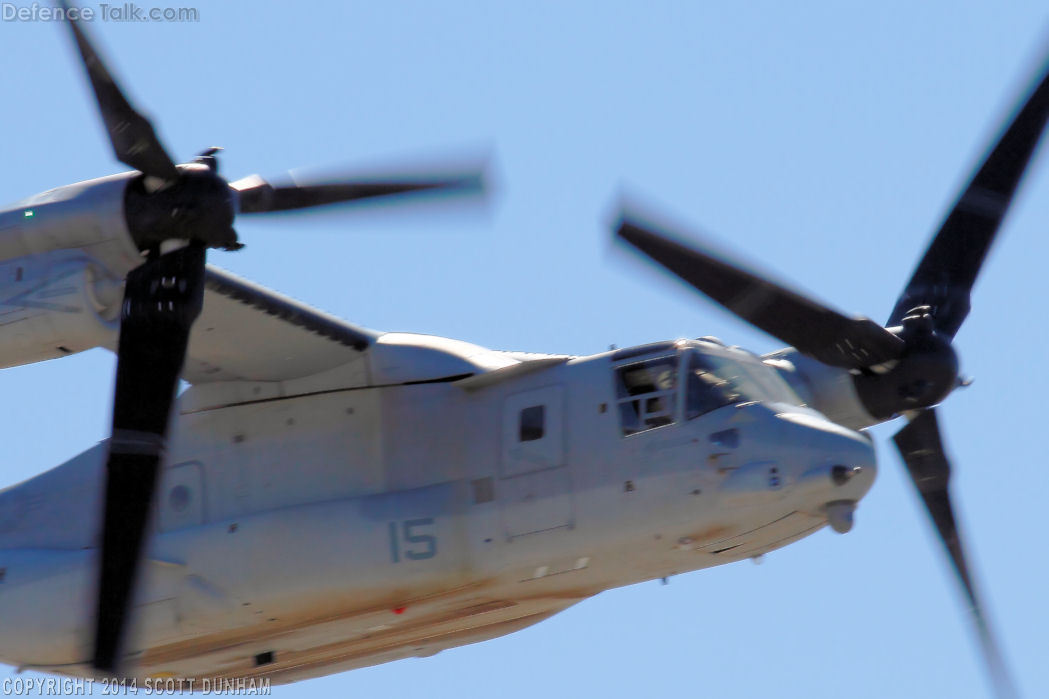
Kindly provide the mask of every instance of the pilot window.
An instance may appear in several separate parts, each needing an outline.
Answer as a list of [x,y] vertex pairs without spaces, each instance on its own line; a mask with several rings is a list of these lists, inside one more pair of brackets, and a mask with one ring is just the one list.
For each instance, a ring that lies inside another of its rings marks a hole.
[[523,442],[540,440],[544,437],[545,406],[539,405],[522,409],[520,414],[519,431],[519,441]]
[[617,395],[622,432],[624,436],[672,424],[675,420],[675,414],[677,370],[677,356],[672,356],[621,366],[616,371]]
[[689,354],[686,383],[685,416],[688,421],[721,407],[740,402],[742,395],[735,372],[727,370],[730,362],[718,362],[718,358],[702,355],[694,352]]

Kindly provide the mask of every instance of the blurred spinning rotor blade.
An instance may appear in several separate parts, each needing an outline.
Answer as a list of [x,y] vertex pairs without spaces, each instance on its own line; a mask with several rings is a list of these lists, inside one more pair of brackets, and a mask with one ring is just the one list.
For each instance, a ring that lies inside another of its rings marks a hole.
[[[148,175],[158,178],[166,183],[171,183],[179,177],[174,163],[160,142],[149,120],[133,108],[89,41],[78,20],[66,22],[70,28],[95,95],[99,111],[109,136],[115,156],[121,162]],[[67,1],[61,0],[60,4],[68,17],[70,8]]]
[[133,597],[144,549],[160,463],[163,458],[170,414],[185,357],[190,329],[202,308],[206,249],[198,242],[169,253],[154,256],[128,274],[122,304],[112,430],[106,467],[106,483],[93,662],[95,669],[108,673],[119,673]]
[[1015,691],[992,633],[985,609],[980,602],[966,559],[949,493],[950,463],[945,452],[935,410],[927,409],[908,416],[909,422],[892,438],[904,461],[913,484],[917,490],[949,556],[958,579],[964,590],[980,639],[985,660],[999,697],[1014,697]]
[[936,332],[951,340],[969,313],[971,291],[981,267],[1012,201],[1049,118],[1049,60],[1046,60],[1039,77],[1025,99],[1015,112],[1016,116],[1002,130],[1002,135],[952,208],[900,296],[888,320],[887,327],[898,326],[908,311],[918,306],[932,307]]
[[617,224],[616,235],[699,291],[749,323],[796,348],[800,352],[830,365],[852,369],[869,368],[898,358],[905,347],[902,340],[867,318],[849,318],[811,299],[758,276],[738,266],[717,258],[697,247],[686,246],[624,215]]
[[256,174],[229,184],[238,194],[240,213],[251,214],[294,210],[416,193],[427,193],[443,196],[464,196],[483,195],[485,191],[485,167],[455,172],[444,172],[386,179],[348,178],[324,182],[298,184],[294,183],[273,185]]

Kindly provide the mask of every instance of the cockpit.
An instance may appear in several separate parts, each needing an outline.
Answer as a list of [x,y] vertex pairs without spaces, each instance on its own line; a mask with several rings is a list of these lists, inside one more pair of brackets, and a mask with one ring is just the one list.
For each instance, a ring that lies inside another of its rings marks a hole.
[[698,418],[722,407],[750,402],[776,403],[800,406],[804,403],[776,371],[745,351],[705,340],[682,340],[677,342],[624,350],[613,356],[618,410],[622,432],[626,436]]

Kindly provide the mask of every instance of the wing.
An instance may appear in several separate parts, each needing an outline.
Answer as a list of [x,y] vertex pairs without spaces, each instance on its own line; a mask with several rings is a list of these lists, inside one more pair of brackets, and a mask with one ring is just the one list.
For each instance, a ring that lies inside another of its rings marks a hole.
[[358,327],[217,268],[208,265],[203,310],[191,334],[183,378],[193,384],[226,381],[282,381],[314,374],[361,359],[379,335],[375,332]]

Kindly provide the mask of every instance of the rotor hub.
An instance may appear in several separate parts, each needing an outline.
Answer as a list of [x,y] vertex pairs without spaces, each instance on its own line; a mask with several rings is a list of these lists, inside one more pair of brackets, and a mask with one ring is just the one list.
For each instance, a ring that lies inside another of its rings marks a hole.
[[904,318],[902,327],[891,330],[905,342],[905,350],[893,368],[885,373],[864,372],[854,376],[854,383],[860,398],[869,414],[882,421],[904,412],[929,407],[940,403],[958,384],[958,359],[950,340],[935,332],[931,308],[922,306],[914,309]]
[[903,335],[913,335],[934,333],[935,325],[932,306],[922,305],[911,309],[902,319]]
[[169,240],[199,241],[208,247],[235,249],[240,246],[232,225],[235,213],[233,192],[226,181],[216,173],[217,167],[213,163],[199,162],[179,166],[179,177],[173,184],[153,192],[148,191],[144,178],[138,178],[129,184],[125,194],[125,215],[129,231],[137,246],[143,250],[152,249]]

